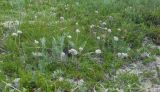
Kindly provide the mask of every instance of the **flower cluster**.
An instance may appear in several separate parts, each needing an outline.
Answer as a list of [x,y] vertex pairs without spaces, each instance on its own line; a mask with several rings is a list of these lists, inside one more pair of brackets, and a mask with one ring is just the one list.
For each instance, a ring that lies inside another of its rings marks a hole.
[[12,34],[10,34],[14,37],[16,37],[20,34],[22,34],[22,31],[18,30],[17,29],[20,24],[21,23],[17,20],[15,21],[6,21],[3,23],[2,24],[3,27],[12,32]]
[[128,56],[128,54],[126,53],[118,53],[117,55],[118,57],[124,59],[122,58],[127,58]]
[[12,35],[13,37],[17,37],[18,35],[22,34],[22,31],[18,30],[17,32],[13,32]]
[[74,56],[78,54],[78,51],[74,49],[70,49],[69,52],[71,54]]
[[6,28],[11,29],[15,28],[20,25],[20,23],[17,19],[16,21],[6,21],[3,23],[2,24],[3,27]]

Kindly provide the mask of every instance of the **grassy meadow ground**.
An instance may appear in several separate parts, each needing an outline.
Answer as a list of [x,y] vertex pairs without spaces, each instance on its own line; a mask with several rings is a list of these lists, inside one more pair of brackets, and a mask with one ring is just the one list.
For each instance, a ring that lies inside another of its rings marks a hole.
[[0,0],[0,92],[160,92],[160,0]]

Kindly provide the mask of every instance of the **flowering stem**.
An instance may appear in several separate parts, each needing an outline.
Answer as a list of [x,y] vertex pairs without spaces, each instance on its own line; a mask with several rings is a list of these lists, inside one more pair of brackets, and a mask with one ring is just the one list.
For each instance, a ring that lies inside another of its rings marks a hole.
[[18,43],[20,47],[20,36],[20,34],[18,37],[18,41],[19,41]]
[[17,39],[15,36],[15,44],[16,48],[18,48]]
[[76,43],[77,45],[78,42],[78,34],[77,32]]
[[76,65],[77,71],[79,68],[79,63],[77,59],[76,61]]

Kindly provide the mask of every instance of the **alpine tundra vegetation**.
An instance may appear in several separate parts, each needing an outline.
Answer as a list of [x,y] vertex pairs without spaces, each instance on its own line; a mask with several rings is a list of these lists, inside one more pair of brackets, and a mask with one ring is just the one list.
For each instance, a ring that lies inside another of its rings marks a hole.
[[160,92],[160,0],[0,0],[0,92]]

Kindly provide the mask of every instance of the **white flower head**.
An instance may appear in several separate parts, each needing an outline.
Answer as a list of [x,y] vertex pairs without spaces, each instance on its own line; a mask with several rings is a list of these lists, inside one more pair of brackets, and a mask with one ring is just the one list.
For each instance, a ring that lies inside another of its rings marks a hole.
[[106,25],[106,22],[101,23],[104,25]]
[[79,25],[78,21],[77,23],[76,21],[76,25]]
[[35,44],[39,44],[39,41],[35,40],[34,41]]
[[78,54],[77,50],[73,49],[71,49],[70,48],[69,53],[73,55],[77,55]]
[[62,81],[65,79],[63,77],[58,77],[60,78],[57,80]]
[[113,31],[110,29],[106,30],[110,33]]
[[120,39],[116,36],[114,36],[114,41],[118,41]]
[[13,38],[14,37],[17,37],[19,35],[16,33],[12,33]]
[[64,17],[61,16],[60,19],[62,21],[64,21]]
[[109,28],[105,27],[104,30],[107,30]]
[[66,36],[70,39],[73,37],[70,35]]
[[100,12],[97,10],[94,12],[97,14]]
[[89,28],[94,28],[96,26],[93,24],[89,26],[91,27]]
[[17,32],[18,34],[22,34],[22,31],[18,30]]
[[95,51],[96,54],[101,54],[103,52],[99,49],[98,49],[96,50]]
[[79,47],[79,50],[80,52],[84,50],[83,49],[82,47]]
[[102,38],[99,36],[97,36],[97,40],[100,40]]
[[127,53],[123,53],[124,58],[125,57],[128,57],[128,54]]
[[116,30],[121,31],[121,29],[119,28]]
[[122,58],[127,58],[128,56],[128,54],[126,53],[117,53],[117,55],[118,57],[124,59]]
[[76,29],[76,33],[80,33],[80,30],[78,29]]

